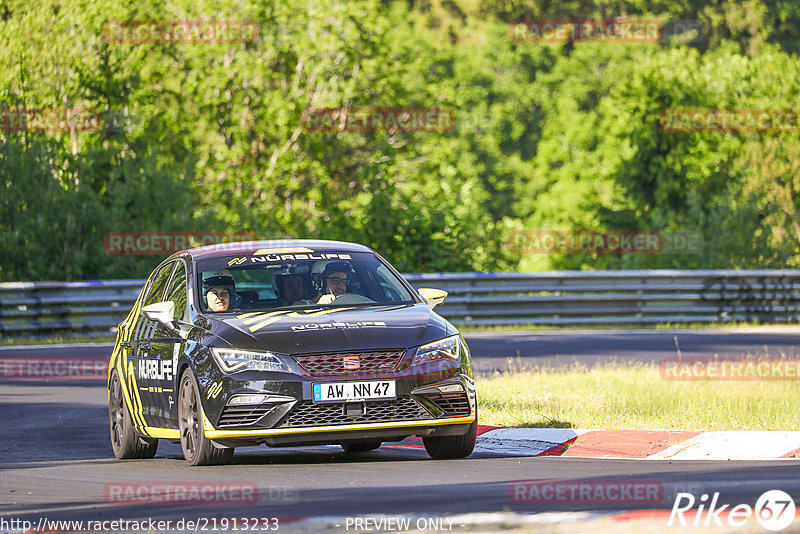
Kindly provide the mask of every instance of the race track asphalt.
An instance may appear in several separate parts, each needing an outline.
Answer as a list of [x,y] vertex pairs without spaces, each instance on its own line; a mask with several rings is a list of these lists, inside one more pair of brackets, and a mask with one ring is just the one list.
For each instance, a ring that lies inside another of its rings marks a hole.
[[[427,514],[511,511],[524,512],[671,508],[676,492],[720,492],[720,503],[753,503],[767,489],[781,489],[796,498],[800,495],[800,464],[793,461],[650,461],[547,457],[504,457],[478,453],[465,460],[434,461],[422,450],[383,447],[370,453],[348,454],[336,446],[275,449],[264,447],[238,449],[232,465],[191,468],[184,463],[179,446],[162,441],[155,459],[119,461],[113,458],[109,442],[105,389],[101,386],[53,385],[4,385],[0,391],[0,416],[5,428],[0,459],[0,516],[21,518],[78,519],[225,517],[242,514],[286,518],[372,514]],[[662,486],[659,503],[613,502],[573,502],[565,499],[513,503],[511,485],[518,481],[654,482]],[[221,483],[258,488],[259,504],[218,501],[207,503],[166,503],[112,498],[107,485],[180,483]]]
[[[278,517],[285,523],[305,517],[347,517],[366,514],[452,514],[509,511],[519,513],[567,511],[571,512],[648,509],[670,510],[678,492],[719,494],[718,504],[753,504],[766,490],[779,489],[800,498],[800,464],[793,461],[678,461],[502,456],[484,453],[462,460],[434,461],[423,450],[386,447],[368,453],[346,454],[338,446],[276,449],[261,447],[238,449],[232,465],[194,468],[186,466],[178,445],[162,441],[155,459],[120,461],[113,458],[109,442],[106,392],[102,380],[87,382],[36,382],[0,380],[0,420],[3,426],[0,448],[0,519],[79,519],[83,520]],[[737,355],[759,353],[796,355],[797,331],[778,330],[757,332],[715,331],[602,332],[598,331],[477,333],[467,336],[479,369],[503,368],[508,357],[520,350],[521,359],[538,363],[593,362],[608,358],[654,360],[675,355],[673,336],[677,335],[683,356]],[[515,500],[513,483],[547,480],[567,484],[579,480],[601,485],[639,482],[659,485],[659,502],[582,500],[560,498]],[[257,503],[226,500],[223,495],[208,502],[155,502],[144,499],[111,497],[114,488],[195,483],[255,489]],[[108,354],[109,346],[0,349],[0,358],[19,357],[52,358],[80,355],[99,359]]]

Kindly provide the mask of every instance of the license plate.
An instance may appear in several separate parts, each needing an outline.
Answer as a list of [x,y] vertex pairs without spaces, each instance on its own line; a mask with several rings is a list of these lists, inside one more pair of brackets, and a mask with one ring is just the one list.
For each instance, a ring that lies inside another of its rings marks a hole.
[[395,381],[391,380],[385,381],[339,382],[314,383],[312,387],[314,402],[322,402],[381,399],[392,399],[396,397]]

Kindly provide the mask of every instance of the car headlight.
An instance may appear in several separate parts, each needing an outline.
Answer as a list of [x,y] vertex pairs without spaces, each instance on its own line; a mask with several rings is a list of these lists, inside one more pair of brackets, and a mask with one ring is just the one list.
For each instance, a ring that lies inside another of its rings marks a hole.
[[430,343],[418,347],[413,359],[411,365],[416,365],[430,361],[446,359],[457,361],[461,358],[461,350],[460,335],[455,335]]
[[288,368],[277,355],[267,352],[257,352],[234,349],[216,348],[211,348],[212,353],[217,363],[222,370],[227,373],[243,370],[271,371],[278,372],[289,372]]

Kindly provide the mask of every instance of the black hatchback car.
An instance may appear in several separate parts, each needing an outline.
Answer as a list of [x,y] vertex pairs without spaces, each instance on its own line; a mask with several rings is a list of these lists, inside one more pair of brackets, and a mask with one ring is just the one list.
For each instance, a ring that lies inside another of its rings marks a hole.
[[344,242],[300,240],[279,242],[259,241],[207,246],[174,253],[153,271],[126,319],[120,325],[110,362],[108,386],[111,441],[116,458],[153,458],[160,438],[181,444],[185,458],[191,465],[228,463],[236,447],[261,445],[280,446],[339,444],[347,452],[362,452],[415,435],[420,436],[431,458],[466,458],[474,448],[477,432],[476,398],[470,351],[457,329],[432,309],[443,302],[448,293],[434,289],[415,290],[391,265],[368,247]]

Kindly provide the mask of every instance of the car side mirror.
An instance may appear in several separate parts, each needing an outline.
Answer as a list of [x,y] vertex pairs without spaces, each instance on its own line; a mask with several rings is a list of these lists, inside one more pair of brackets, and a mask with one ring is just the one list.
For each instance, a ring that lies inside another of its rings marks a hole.
[[162,301],[143,307],[142,312],[147,319],[161,323],[171,329],[176,329],[176,323],[174,320],[174,313],[175,305],[173,301]]
[[432,309],[444,303],[448,295],[448,292],[443,290],[431,288],[419,288],[418,292],[426,301],[427,306]]

